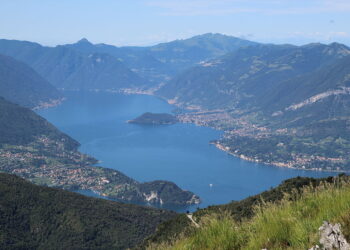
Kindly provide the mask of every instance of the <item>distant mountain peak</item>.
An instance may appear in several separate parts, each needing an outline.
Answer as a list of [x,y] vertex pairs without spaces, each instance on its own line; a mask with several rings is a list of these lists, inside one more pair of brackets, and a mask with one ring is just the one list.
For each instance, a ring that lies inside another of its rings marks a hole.
[[80,39],[77,43],[82,44],[91,44],[91,43],[88,39],[84,38]]
[[335,48],[340,49],[338,48],[343,49],[349,49],[349,47],[341,43],[336,42],[332,42],[334,43],[329,44],[329,46]]

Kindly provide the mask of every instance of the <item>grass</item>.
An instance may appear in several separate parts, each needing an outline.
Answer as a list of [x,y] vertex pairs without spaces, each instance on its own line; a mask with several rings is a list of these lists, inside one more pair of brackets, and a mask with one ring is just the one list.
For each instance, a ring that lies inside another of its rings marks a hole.
[[316,188],[307,187],[303,191],[301,195],[296,193],[285,197],[281,202],[272,204],[264,204],[256,208],[255,215],[252,219],[238,223],[233,220],[229,215],[209,215],[203,218],[200,223],[201,227],[188,237],[180,237],[174,241],[172,245],[167,244],[155,245],[149,247],[149,249],[183,249],[196,250],[215,249],[219,250],[240,249],[308,249],[317,244],[319,239],[318,228],[326,221],[333,223],[340,223],[345,236],[349,241],[350,231],[350,183],[341,180],[341,182],[330,184],[324,184]]

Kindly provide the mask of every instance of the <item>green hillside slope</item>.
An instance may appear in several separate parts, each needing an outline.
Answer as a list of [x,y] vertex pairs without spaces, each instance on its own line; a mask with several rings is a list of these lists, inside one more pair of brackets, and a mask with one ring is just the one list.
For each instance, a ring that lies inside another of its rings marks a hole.
[[125,249],[136,245],[153,232],[158,224],[174,216],[173,212],[166,211],[133,205],[129,205],[100,199],[92,198],[62,190],[45,187],[36,186],[16,176],[0,173],[0,249],[7,249]]
[[35,71],[25,64],[7,56],[0,55],[0,95],[11,101],[26,107],[34,108],[40,106],[49,106],[59,102],[63,98],[62,94],[49,83],[39,75]]
[[119,90],[125,88],[141,88],[148,84],[147,80],[143,79],[129,69],[121,62],[116,58],[106,54],[93,53],[85,54],[62,46],[50,47],[45,47],[35,43],[20,41],[2,39],[0,42],[0,53],[10,56],[29,65],[57,88],[61,88],[73,90],[91,90],[95,89],[112,90]]

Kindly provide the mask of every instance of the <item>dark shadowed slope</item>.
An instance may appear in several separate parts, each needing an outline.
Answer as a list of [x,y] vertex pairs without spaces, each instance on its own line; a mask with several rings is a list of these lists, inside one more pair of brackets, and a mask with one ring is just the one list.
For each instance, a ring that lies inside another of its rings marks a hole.
[[110,201],[88,197],[62,190],[37,186],[13,175],[0,173],[0,249],[124,249],[134,246],[154,232],[157,225],[166,220],[173,217],[176,213],[133,205],[128,205]]
[[77,142],[61,132],[43,118],[39,116],[34,112],[27,108],[22,107],[18,105],[11,103],[0,97],[0,144],[23,145],[31,143],[41,136],[45,136],[53,140],[63,141],[67,148],[74,148],[79,145]]
[[6,56],[0,55],[0,96],[1,96],[11,101],[27,107],[33,108],[39,106],[49,105],[59,101],[62,97],[62,94],[29,66],[10,57]]

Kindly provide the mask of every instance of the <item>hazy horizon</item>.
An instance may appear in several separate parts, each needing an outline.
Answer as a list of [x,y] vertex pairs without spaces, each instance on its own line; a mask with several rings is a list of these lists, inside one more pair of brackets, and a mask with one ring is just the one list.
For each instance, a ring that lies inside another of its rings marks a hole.
[[54,47],[64,45],[77,43],[85,39],[89,42],[95,45],[99,44],[103,44],[110,45],[118,47],[147,47],[178,40],[185,40],[198,36],[205,35],[210,33],[212,34],[217,34],[229,36],[247,40],[264,44],[275,44],[279,45],[286,44],[301,46],[314,43],[328,44],[335,43],[339,43],[343,44],[347,46],[350,46],[350,42],[348,43],[344,43],[337,41],[330,41],[326,42],[318,41],[313,41],[302,43],[295,43],[289,42],[291,43],[285,42],[286,43],[280,42],[281,43],[275,42],[261,42],[253,39],[249,39],[221,33],[210,32],[208,33],[196,34],[192,36],[181,38],[175,38],[174,40],[164,41],[155,42],[147,44],[122,44],[124,45],[113,44],[102,42],[95,42],[86,37],[83,37],[75,41],[68,42],[64,42],[59,44],[45,44],[38,41],[27,40],[23,39],[11,39],[4,37],[0,37],[0,39],[11,40],[23,41],[36,43],[46,47]]
[[264,43],[287,43],[299,45],[315,42],[327,43],[336,42],[350,45],[350,29],[348,25],[350,21],[350,2],[345,0],[313,0],[305,1],[297,0],[292,2],[284,0],[250,0],[246,1],[238,0],[182,0],[178,1],[162,0],[115,1],[109,0],[98,1],[92,0],[61,1],[23,0],[2,0],[0,4],[0,20],[1,24],[0,37],[6,39],[33,41],[48,46],[54,46],[60,44],[73,43],[84,37],[93,43],[104,43],[119,46],[145,46],[174,40],[187,38],[206,33],[219,33]]

